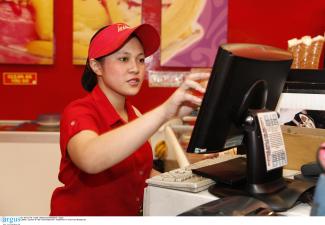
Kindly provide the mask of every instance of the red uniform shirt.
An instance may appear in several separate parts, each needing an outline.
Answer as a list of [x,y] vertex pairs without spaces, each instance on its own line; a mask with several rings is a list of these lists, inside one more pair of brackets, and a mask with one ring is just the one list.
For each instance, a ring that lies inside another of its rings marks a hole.
[[[76,216],[110,216],[108,215],[121,216],[129,215],[131,216],[138,215],[139,210],[142,205],[144,187],[146,186],[145,181],[149,176],[152,168],[152,151],[149,143],[147,142],[126,159],[114,166],[98,174],[88,174],[82,171],[73,164],[67,153],[67,144],[71,137],[83,130],[92,130],[100,135],[112,129],[125,124],[101,90],[97,85],[92,92],[85,97],[77,100],[68,105],[63,113],[60,126],[60,144],[62,157],[60,165],[59,180],[65,185],[56,189],[53,193],[51,201],[51,211],[50,215],[56,216],[60,215],[67,216],[71,215]],[[126,106],[129,122],[137,117],[133,107],[126,100]]]

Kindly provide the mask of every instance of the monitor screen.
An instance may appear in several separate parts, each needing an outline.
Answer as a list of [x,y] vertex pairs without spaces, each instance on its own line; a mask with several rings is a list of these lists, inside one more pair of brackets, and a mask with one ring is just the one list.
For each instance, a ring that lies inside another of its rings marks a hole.
[[243,121],[248,109],[261,109],[266,108],[270,110],[274,110],[285,84],[292,61],[292,55],[287,51],[269,46],[252,44],[225,44],[220,46],[216,57],[208,83],[206,92],[204,96],[187,150],[187,152],[194,153],[206,153],[219,152],[231,148],[239,146],[243,144],[244,132],[242,127]]

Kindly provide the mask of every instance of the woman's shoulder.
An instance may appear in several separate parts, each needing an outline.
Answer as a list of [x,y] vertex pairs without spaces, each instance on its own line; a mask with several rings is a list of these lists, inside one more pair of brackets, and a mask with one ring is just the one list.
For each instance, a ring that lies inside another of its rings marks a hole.
[[92,111],[93,111],[94,105],[94,104],[90,96],[88,95],[82,98],[77,99],[71,102],[66,106],[64,110],[64,114],[69,113],[78,113],[76,114],[83,113],[88,113]]
[[87,125],[91,124],[96,123],[97,119],[97,115],[96,111],[92,102],[84,98],[80,98],[73,101],[68,104],[63,111],[62,115],[61,116],[61,126],[63,127],[70,126],[68,125],[72,123],[83,124],[87,124]]

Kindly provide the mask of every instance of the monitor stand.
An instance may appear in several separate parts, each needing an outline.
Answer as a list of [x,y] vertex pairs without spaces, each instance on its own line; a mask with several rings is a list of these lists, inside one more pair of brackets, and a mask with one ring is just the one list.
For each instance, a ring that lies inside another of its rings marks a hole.
[[244,123],[246,151],[247,164],[246,167],[246,182],[238,185],[227,185],[219,183],[210,187],[209,192],[215,196],[222,197],[236,195],[249,195],[261,200],[268,204],[274,211],[286,211],[295,205],[307,191],[312,192],[315,186],[315,182],[304,181],[300,180],[287,179],[283,178],[283,167],[276,168],[268,171],[266,168],[266,163],[261,129],[258,120],[257,115],[258,113],[267,112],[267,110],[249,110]]

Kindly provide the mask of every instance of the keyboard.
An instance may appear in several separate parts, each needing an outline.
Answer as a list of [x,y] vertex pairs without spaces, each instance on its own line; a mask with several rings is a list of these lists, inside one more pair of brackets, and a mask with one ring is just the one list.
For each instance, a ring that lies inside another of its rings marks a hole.
[[243,156],[239,155],[223,155],[218,157],[205,159],[185,167],[172,170],[147,179],[146,182],[149,186],[155,186],[172,189],[184,191],[189,192],[199,192],[207,189],[216,182],[211,179],[197,175],[192,172],[193,169],[197,169],[216,164],[223,162]]

